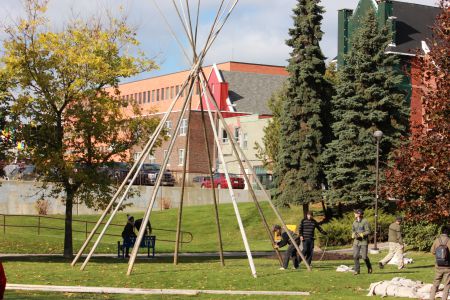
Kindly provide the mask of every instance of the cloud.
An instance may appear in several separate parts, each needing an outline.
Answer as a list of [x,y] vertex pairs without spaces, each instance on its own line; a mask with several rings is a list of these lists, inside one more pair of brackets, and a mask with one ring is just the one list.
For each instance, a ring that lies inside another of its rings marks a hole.
[[[230,60],[268,64],[285,65],[289,55],[290,49],[285,45],[285,41],[288,37],[288,29],[293,26],[292,15],[292,9],[296,4],[297,0],[241,0],[217,40],[206,59],[206,63],[222,62]],[[51,0],[49,6],[48,17],[57,29],[74,14],[83,17],[101,14],[108,10],[119,14],[120,8],[128,15],[131,25],[138,27],[138,38],[141,42],[141,48],[150,57],[154,57],[161,66],[161,70],[147,74],[141,74],[138,78],[168,73],[188,68],[189,64],[184,57],[176,42],[168,31],[164,22],[151,0],[144,1],[140,0]],[[322,0],[321,4],[326,10],[322,24],[324,35],[321,45],[325,56],[332,58],[336,56],[337,50],[337,10],[344,8],[355,8],[359,0]],[[200,40],[204,37],[210,26],[219,2],[215,0],[202,0],[200,24]],[[14,0],[3,0],[0,9],[0,19],[7,23],[16,19],[23,14],[22,1]],[[156,0],[158,4],[179,37],[184,39],[184,45],[188,48],[182,27],[172,6],[172,1],[162,0]],[[430,5],[434,5],[436,0],[402,0],[409,2]],[[196,1],[189,1],[193,3],[192,10],[194,14]],[[0,31],[0,39],[5,37],[4,33]]]

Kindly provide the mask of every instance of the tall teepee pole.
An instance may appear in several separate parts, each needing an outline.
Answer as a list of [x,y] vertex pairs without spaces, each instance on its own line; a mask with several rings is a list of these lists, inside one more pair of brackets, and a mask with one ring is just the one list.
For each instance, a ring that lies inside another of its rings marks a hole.
[[[236,158],[239,164],[242,173],[253,201],[257,209],[272,245],[272,247],[275,243],[273,234],[268,224],[263,211],[258,201],[254,191],[241,160],[238,154]],[[208,110],[210,110],[209,103],[209,99],[212,99],[212,101],[216,102],[206,82],[205,78],[201,78],[204,73],[200,74],[203,87],[205,89],[206,97],[205,97],[207,102]],[[235,142],[227,126],[228,125],[224,125],[224,129],[231,138],[230,139],[231,145],[234,153],[237,154]],[[275,251],[280,264],[282,266],[282,259],[279,250],[275,247]]]
[[[159,188],[171,154],[176,140],[177,135],[181,126],[183,115],[187,108],[188,99],[192,96],[194,84],[194,80],[192,77],[190,84],[189,93],[189,97],[185,99],[180,115],[177,122],[176,128],[174,132],[174,136],[171,138],[167,154],[164,160],[157,177],[152,194],[151,199],[147,207],[143,220],[143,224],[147,224],[151,214],[152,209],[156,199],[157,193]],[[128,268],[127,275],[130,275],[132,271],[137,255],[140,245],[142,241],[145,230],[145,226],[141,226],[134,245],[133,250],[130,257]]]
[[[290,232],[280,214],[269,197],[267,197],[270,204],[276,215],[281,223],[283,228],[288,235],[290,240],[292,244],[296,249],[301,258],[307,267],[310,272],[311,269],[295,240]],[[205,84],[206,78],[205,74],[202,72],[200,76],[202,83],[207,91],[211,98],[211,102],[212,102],[217,112],[222,125],[227,132],[228,135],[231,136],[231,133],[228,128],[225,120],[221,112],[220,112],[218,104],[212,96],[212,94],[207,85]],[[230,139],[232,146],[234,152],[239,162],[242,163],[240,156],[241,152],[243,155],[243,151],[237,152],[237,149],[240,149],[240,147],[235,145],[235,140]],[[209,112],[209,101],[206,101],[208,108]],[[246,160],[245,155],[241,158]],[[245,177],[247,175],[243,172]],[[271,239],[273,240],[273,235]]]
[[189,97],[189,102],[187,116],[188,114],[187,128],[187,132],[184,151],[183,156],[183,164],[182,183],[182,187],[181,192],[179,209],[178,214],[176,232],[176,237],[174,255],[174,264],[177,265],[178,263],[178,255],[180,243],[180,238],[182,218],[184,198],[186,178],[186,173],[187,161],[189,150],[190,129],[191,129],[190,125],[191,121],[191,113],[192,93],[190,99]]
[[[218,201],[216,195],[216,191],[212,183],[211,189],[214,205],[215,219],[217,228],[219,248],[219,254],[222,267],[225,265],[223,251],[223,246],[222,239],[220,222],[218,210]],[[203,127],[204,138],[207,155],[208,161],[208,166],[210,181],[213,182],[213,175],[212,168],[211,153],[209,145],[209,140],[207,132],[207,127],[205,118],[204,113],[205,115],[202,98],[200,98],[201,115]]]
[[[256,278],[257,276],[255,267],[245,231],[236,200],[233,188],[231,182],[228,170],[221,147],[218,135],[217,130],[214,125],[214,119],[210,110],[208,98],[206,98],[207,111],[208,113],[218,152],[223,168],[228,187],[236,217],[243,241],[248,259],[252,274]],[[202,86],[204,90],[206,89],[203,81]],[[214,178],[211,178],[212,183]]]

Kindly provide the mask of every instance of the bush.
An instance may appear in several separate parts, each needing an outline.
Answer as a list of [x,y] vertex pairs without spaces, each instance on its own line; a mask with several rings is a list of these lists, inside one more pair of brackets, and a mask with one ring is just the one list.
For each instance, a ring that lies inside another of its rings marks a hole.
[[403,231],[404,241],[407,246],[415,250],[424,251],[429,251],[432,245],[434,240],[439,232],[439,226],[435,224],[431,224],[426,222],[418,222],[420,223],[414,222],[415,223],[405,223],[403,226]]
[[[335,219],[332,220],[328,223],[323,225],[322,227],[328,234],[328,246],[339,246],[348,245],[352,244],[353,240],[351,237],[351,228],[354,221],[355,220],[353,211],[348,213],[344,214],[343,218]],[[387,241],[388,237],[388,229],[390,224],[395,221],[395,216],[386,213],[379,210],[378,219],[378,234],[379,232],[378,240],[379,242],[383,241]],[[367,219],[371,227],[372,235],[369,237],[372,242],[373,240],[374,222],[374,209],[369,209],[365,211],[365,217],[363,218]],[[319,235],[319,241],[326,241],[326,237]],[[323,242],[319,243],[323,246]]]

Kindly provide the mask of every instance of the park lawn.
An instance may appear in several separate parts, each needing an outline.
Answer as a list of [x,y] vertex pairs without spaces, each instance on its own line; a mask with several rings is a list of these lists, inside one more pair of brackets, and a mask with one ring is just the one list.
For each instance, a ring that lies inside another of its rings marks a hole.
[[[371,257],[374,267],[374,274],[368,275],[364,266],[361,275],[355,276],[350,273],[339,273],[335,271],[336,267],[341,264],[352,265],[352,260],[314,262],[313,272],[308,272],[303,268],[299,270],[278,270],[278,261],[272,258],[256,258],[255,262],[258,278],[254,279],[251,275],[247,259],[242,258],[232,259],[226,259],[226,266],[222,268],[216,259],[200,258],[181,258],[179,266],[173,266],[171,258],[141,259],[137,260],[133,274],[127,278],[126,274],[127,262],[113,258],[97,258],[92,260],[85,271],[81,272],[78,268],[71,268],[69,262],[61,258],[6,258],[3,262],[9,283],[56,285],[72,285],[118,287],[153,288],[200,289],[265,290],[302,291],[311,292],[311,299],[359,299],[365,296],[370,283],[383,280],[389,280],[395,277],[402,277],[429,282],[433,279],[434,271],[433,265],[434,261],[430,254],[422,253],[414,253],[410,255],[416,262],[400,272],[393,266],[388,266],[381,270],[376,267],[376,262],[387,253],[383,252]],[[17,291],[13,292],[7,291],[6,299],[23,296],[21,299],[53,299],[51,293],[21,292]],[[143,299],[139,297],[122,295],[77,295],[72,294],[64,296],[68,299]],[[224,296],[216,297],[209,294],[196,297],[170,297],[170,299],[224,299],[267,299],[267,296],[255,297],[235,296],[237,297]],[[145,299],[169,299],[159,296],[151,298],[146,295]],[[301,297],[286,297],[282,299],[292,299]]]
[[[41,218],[39,226],[60,228],[60,231],[41,228],[39,235],[35,227],[24,228],[20,227],[6,227],[6,234],[0,229],[0,253],[26,253],[49,254],[59,254],[63,253],[64,225],[64,220],[52,220]],[[213,205],[203,205],[205,206],[184,207],[183,212],[182,230],[193,233],[193,239],[191,243],[182,245],[182,252],[213,252],[218,250],[218,244],[217,233]],[[168,209],[168,210],[152,212],[151,221],[157,239],[156,252],[173,252],[178,209]],[[271,250],[271,245],[258,213],[253,203],[240,203],[239,208],[249,242],[252,250]],[[228,204],[220,204],[219,209],[223,243],[225,251],[240,251],[244,250],[243,244],[232,205]],[[117,253],[117,241],[121,240],[120,235],[126,222],[126,213],[120,213],[111,222],[121,226],[110,226],[106,233],[116,236],[105,236],[98,248],[97,253]],[[297,224],[302,216],[302,210],[298,207],[280,210],[287,224]],[[86,237],[85,232],[85,223],[73,222],[74,230],[82,231],[81,233],[73,232],[74,252],[80,248]],[[37,217],[7,217],[6,225],[36,226],[38,222]],[[266,201],[261,203],[270,226],[279,223]],[[80,215],[73,218],[79,220],[86,220],[96,222],[100,215]],[[135,218],[141,218],[144,213],[134,213]],[[185,233],[182,240],[187,241],[190,237]],[[94,224],[88,224],[88,232],[93,228]],[[0,220],[1,227],[3,220]],[[168,232],[163,230],[173,230]]]

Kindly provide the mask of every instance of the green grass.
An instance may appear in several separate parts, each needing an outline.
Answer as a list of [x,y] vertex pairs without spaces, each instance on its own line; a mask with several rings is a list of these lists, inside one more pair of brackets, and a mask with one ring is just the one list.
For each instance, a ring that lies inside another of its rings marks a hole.
[[[307,291],[312,293],[310,299],[360,299],[366,295],[370,283],[383,280],[388,280],[399,276],[427,282],[431,282],[434,272],[434,260],[430,254],[420,253],[412,253],[415,263],[400,271],[393,266],[388,266],[382,270],[376,269],[376,263],[385,253],[370,257],[375,266],[374,274],[368,275],[364,266],[361,275],[355,277],[350,273],[336,273],[335,268],[341,264],[352,265],[352,260],[315,262],[313,272],[308,272],[304,269],[280,271],[278,263],[275,259],[267,258],[255,258],[255,263],[258,275],[256,279],[251,276],[247,259],[226,259],[226,266],[222,268],[216,259],[209,259],[181,258],[179,266],[174,266],[170,258],[138,259],[132,276],[126,277],[127,262],[113,258],[93,259],[85,271],[81,272],[78,268],[71,268],[68,261],[61,258],[7,258],[3,262],[9,283],[21,284],[69,285],[119,287],[150,288],[213,289]],[[31,292],[7,291],[6,299],[165,299],[242,299],[267,299],[267,296],[255,297],[235,296],[237,297],[205,295],[193,297],[154,296],[96,295],[43,293]],[[284,297],[281,299],[297,299],[301,297]]]
[[[57,230],[41,229],[39,236],[36,228],[21,228],[7,227],[4,235],[2,225],[3,221],[0,217],[0,253],[28,253],[61,254],[63,249],[64,230]],[[194,252],[217,251],[218,247],[216,226],[212,204],[203,206],[187,207],[183,209],[183,218],[182,229],[192,233],[194,237],[191,243],[182,245],[182,252]],[[257,211],[253,203],[241,203],[239,207],[250,245],[252,250],[271,250],[270,243]],[[165,229],[174,230],[176,226],[178,209],[168,209],[170,210],[152,212],[151,219],[152,226],[156,229],[153,234],[157,236],[156,252],[173,252],[175,242],[166,242],[162,240],[175,240],[175,231],[168,232],[157,229]],[[244,248],[237,223],[232,204],[221,204],[219,208],[223,242],[225,251],[242,251]],[[126,222],[126,215],[122,213],[113,218],[113,223],[123,225],[117,227],[113,226],[108,229],[107,233],[119,236],[105,236],[102,241],[96,253],[117,253],[117,241],[121,239],[120,235]],[[287,224],[297,224],[302,216],[301,209],[295,207],[291,209],[280,209]],[[84,223],[74,222],[73,228],[84,233],[74,233],[73,238],[75,252],[80,248],[86,237]],[[7,217],[6,225],[24,225],[35,226],[39,223],[36,217]],[[64,228],[64,220],[50,220],[41,218],[40,226]],[[270,226],[274,224],[279,223],[267,203],[261,203]],[[100,215],[73,216],[76,219],[96,222]],[[143,213],[136,213],[135,218],[142,217]],[[88,231],[92,229],[95,224],[89,224]],[[184,240],[189,239],[186,234]]]

